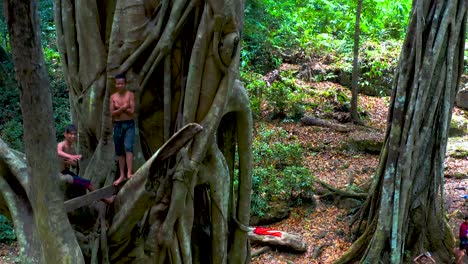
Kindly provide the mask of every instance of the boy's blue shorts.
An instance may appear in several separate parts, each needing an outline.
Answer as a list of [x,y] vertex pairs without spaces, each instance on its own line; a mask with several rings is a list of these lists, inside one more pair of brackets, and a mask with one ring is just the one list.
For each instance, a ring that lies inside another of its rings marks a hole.
[[72,185],[84,187],[82,188],[87,189],[90,187],[91,183],[92,182],[88,180],[80,177],[78,175],[71,171],[67,168],[60,172],[63,174],[72,176],[73,180],[73,181]]
[[113,136],[115,148],[115,152],[117,156],[124,156],[126,152],[133,152],[133,148],[135,135],[135,124],[134,120],[125,120],[123,121],[114,121]]

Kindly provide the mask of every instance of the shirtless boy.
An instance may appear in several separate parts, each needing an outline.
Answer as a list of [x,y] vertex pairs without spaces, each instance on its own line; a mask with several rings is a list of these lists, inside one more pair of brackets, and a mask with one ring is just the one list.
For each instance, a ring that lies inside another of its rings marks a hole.
[[[134,94],[130,91],[126,90],[126,78],[124,74],[115,75],[115,86],[117,91],[110,96],[110,109],[114,125],[113,132],[113,136],[115,148],[115,152],[118,157],[120,176],[113,184],[116,186],[120,184],[126,178],[132,178],[133,148],[135,133],[134,111],[135,109]],[[127,167],[127,173],[125,173],[125,164]]]
[[80,177],[69,169],[72,167],[75,167],[82,156],[75,153],[74,143],[76,142],[77,132],[77,128],[73,125],[69,125],[65,130],[64,135],[65,139],[57,145],[57,152],[59,157],[61,174],[65,177],[66,181],[71,184],[77,186],[81,187],[85,193],[87,189],[88,190],[93,191],[94,189],[89,180]]
[[[85,194],[87,190],[94,191],[95,189],[89,180],[80,177],[69,169],[76,166],[77,166],[77,162],[81,159],[82,155],[78,155],[75,150],[74,143],[76,142],[77,134],[77,128],[73,125],[69,125],[65,130],[64,135],[65,139],[57,145],[57,152],[59,157],[60,165],[60,171],[66,182],[72,185],[80,193]],[[112,196],[107,198],[101,199],[105,202],[109,204],[113,202],[115,196]]]

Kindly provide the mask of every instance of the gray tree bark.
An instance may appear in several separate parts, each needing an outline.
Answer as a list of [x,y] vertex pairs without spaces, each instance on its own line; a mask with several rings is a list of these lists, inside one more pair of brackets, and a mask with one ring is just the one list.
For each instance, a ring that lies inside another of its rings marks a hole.
[[71,226],[63,209],[63,197],[57,183],[59,181],[55,137],[55,129],[53,125],[53,119],[51,95],[41,45],[36,1],[7,1],[5,3],[6,14],[14,65],[20,93],[21,108],[23,117],[25,152],[27,157],[27,171],[23,160],[0,141],[0,171],[2,175],[0,179],[0,189],[4,198],[9,206],[9,211],[13,217],[21,248],[22,259],[26,263],[80,263],[84,262]]
[[354,37],[353,60],[352,83],[352,89],[351,106],[350,110],[352,119],[356,123],[360,123],[358,112],[358,94],[359,74],[360,70],[359,65],[359,51],[360,29],[360,24],[362,5],[362,0],[357,1],[356,15],[355,26]]
[[[246,91],[238,80],[239,56],[244,1],[188,1],[184,0],[168,1],[145,0],[135,1],[79,1],[55,0],[57,40],[70,92],[70,101],[73,119],[79,129],[79,151],[83,156],[79,172],[97,187],[112,184],[115,173],[114,147],[112,140],[112,125],[109,110],[109,96],[114,90],[113,77],[118,73],[126,72],[129,89],[135,92],[137,109],[136,119],[138,131],[134,165],[139,168],[118,193],[108,215],[101,205],[91,207],[91,213],[85,214],[86,221],[75,221],[77,213],[69,215],[75,232],[70,229],[63,207],[63,200],[57,186],[49,182],[58,182],[53,133],[52,120],[36,118],[36,134],[24,143],[37,142],[37,136],[47,141],[39,148],[27,151],[28,161],[46,168],[24,173],[21,155],[15,153],[5,145],[1,145],[0,173],[10,176],[13,181],[1,181],[0,186],[19,235],[22,248],[30,249],[39,263],[43,257],[45,263],[79,263],[85,260],[94,263],[134,262],[165,263],[249,263],[249,246],[246,227],[250,216],[252,120]],[[37,88],[23,108],[32,117],[50,104],[50,99],[42,99],[47,95]],[[48,225],[30,231],[17,229],[35,220]],[[22,181],[36,183],[18,193],[15,184]],[[31,55],[29,65],[38,68],[43,67],[40,58]],[[198,130],[182,140],[180,136],[190,124]],[[167,148],[178,150],[170,155],[162,155]],[[34,84],[47,88],[47,83],[41,80]],[[40,149],[43,155],[34,160],[29,155],[37,155]],[[32,127],[32,123],[25,123],[25,130]],[[37,235],[28,240],[27,232]],[[54,247],[40,250],[38,245]],[[46,217],[35,218],[37,211]],[[51,117],[52,113],[48,110],[45,115]],[[44,155],[43,149],[52,150]],[[38,172],[42,177],[34,177]]]
[[246,91],[238,80],[240,42],[243,22],[243,1],[194,1],[190,0],[162,1],[150,0],[128,1],[81,1],[55,0],[57,40],[68,85],[73,119],[79,129],[79,152],[84,156],[80,166],[80,175],[91,180],[97,188],[113,183],[116,168],[108,99],[114,89],[113,76],[124,71],[127,75],[128,88],[136,93],[136,119],[138,128],[135,161],[137,169],[132,178],[121,188],[109,210],[101,203],[91,205],[87,210],[70,214],[71,228],[65,213],[59,182],[51,103],[37,27],[35,4],[27,1],[7,1],[14,59],[20,87],[25,129],[25,141],[28,170],[24,155],[13,151],[0,139],[0,190],[16,229],[22,258],[28,263],[114,263],[118,262],[153,263],[248,263],[250,251],[247,235],[250,213],[252,120]]
[[[248,263],[250,251],[247,235],[250,213],[252,120],[246,91],[238,80],[240,42],[243,22],[243,1],[158,1],[154,0],[126,1],[79,1],[55,0],[55,14],[59,49],[68,85],[73,119],[79,129],[79,152],[84,156],[80,166],[80,175],[91,180],[97,188],[113,183],[116,168],[108,99],[114,88],[113,78],[118,73],[126,72],[129,90],[135,91],[137,108],[136,117],[138,129],[134,163],[138,169],[133,176],[120,190],[107,214],[103,204],[92,204],[86,212],[68,214],[74,230],[68,223],[58,185],[54,136],[50,97],[36,25],[35,18],[24,19],[24,13],[36,17],[34,4],[8,2],[9,10],[21,9],[20,13],[9,12],[13,45],[20,59],[16,62],[22,95],[27,150],[26,155],[30,169],[26,171],[24,156],[12,150],[0,140],[0,190],[16,229],[22,256],[27,262],[48,263],[111,263],[122,262],[147,263]],[[17,30],[13,23],[25,23]],[[36,220],[37,226],[27,225]]]
[[453,249],[453,235],[444,218],[443,172],[448,128],[455,97],[458,90],[460,77],[463,71],[464,45],[466,32],[467,0],[436,1],[416,0],[413,5],[411,17],[394,82],[392,99],[390,107],[386,139],[378,167],[369,196],[356,219],[356,230],[362,231],[350,249],[335,263],[352,263],[358,259],[363,263],[401,263],[405,261],[404,256],[405,252],[414,257],[425,251],[430,251],[434,257],[442,263],[450,263]]

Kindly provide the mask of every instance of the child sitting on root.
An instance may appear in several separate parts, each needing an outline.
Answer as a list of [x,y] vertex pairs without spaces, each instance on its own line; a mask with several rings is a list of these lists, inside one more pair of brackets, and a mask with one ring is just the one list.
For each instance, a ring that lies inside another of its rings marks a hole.
[[[89,180],[83,178],[71,171],[71,167],[76,167],[78,162],[82,156],[77,154],[76,153],[74,145],[76,141],[77,135],[77,129],[74,125],[70,125],[65,129],[64,136],[64,140],[57,145],[57,152],[59,157],[60,169],[62,177],[64,180],[80,193],[85,194],[87,190],[94,191],[95,189]],[[112,203],[114,196],[109,198],[104,198],[103,201],[107,203]]]

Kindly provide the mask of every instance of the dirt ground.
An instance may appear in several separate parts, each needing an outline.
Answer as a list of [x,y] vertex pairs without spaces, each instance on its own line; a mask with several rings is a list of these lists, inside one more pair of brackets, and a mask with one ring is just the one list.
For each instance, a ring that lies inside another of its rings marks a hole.
[[18,253],[19,255],[17,243],[16,242],[12,244],[4,244],[0,243],[0,264],[7,264],[20,263],[18,259]]
[[[330,128],[297,126],[297,124],[280,125],[289,132],[297,136],[303,145],[312,146],[326,145],[323,151],[308,154],[305,162],[314,176],[336,187],[344,189],[351,178],[354,178],[354,184],[359,185],[364,183],[374,175],[378,160],[378,155],[366,154],[357,154],[342,150],[342,146],[353,133],[358,133],[361,137],[383,138],[386,124],[387,106],[388,99],[362,96],[359,101],[369,114],[369,119],[366,123],[374,129],[352,126],[351,132],[345,133],[337,132]],[[351,246],[352,242],[349,237],[350,232],[348,224],[349,216],[346,211],[328,203],[324,203],[319,200],[315,211],[310,212],[301,208],[295,208],[288,219],[267,227],[277,230],[299,234],[308,245],[308,251],[302,254],[293,254],[284,252],[272,251],[263,254],[252,259],[252,264],[324,264],[331,263],[340,256]],[[458,233],[458,228],[464,215],[468,214],[468,208],[464,205],[468,200],[462,197],[468,194],[468,160],[464,158],[459,159],[448,157],[446,161],[445,180],[445,202],[449,223],[456,237]],[[453,110],[466,116],[466,112],[462,113],[460,109]],[[468,257],[465,256],[465,263],[468,263]],[[253,247],[254,252],[259,247]]]
[[[326,127],[301,126],[297,123],[276,124],[282,127],[291,134],[295,135],[302,143],[306,150],[306,165],[315,177],[338,188],[345,188],[352,178],[354,185],[361,185],[373,176],[378,162],[378,155],[348,152],[343,146],[351,135],[375,138],[382,138],[385,130],[388,98],[381,98],[361,96],[359,102],[360,106],[368,112],[370,118],[366,121],[367,127],[350,126],[351,132],[338,132]],[[325,203],[318,200],[317,207],[313,210],[302,208],[294,208],[289,218],[268,227],[287,232],[299,234],[308,247],[307,252],[300,254],[272,251],[262,254],[252,259],[252,264],[298,264],[331,263],[346,251],[352,243],[349,237],[348,221],[350,217],[346,210],[338,208],[330,203]],[[468,199],[464,199],[463,195],[468,194],[468,160],[448,157],[446,161],[445,182],[445,198],[448,219],[454,233],[457,234],[458,227],[464,215],[468,214],[468,210],[465,205]],[[18,263],[18,248],[16,244],[10,245],[0,244],[0,264]],[[465,258],[468,264],[468,257]]]

